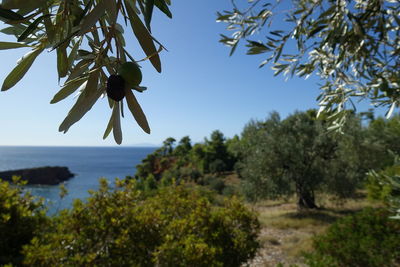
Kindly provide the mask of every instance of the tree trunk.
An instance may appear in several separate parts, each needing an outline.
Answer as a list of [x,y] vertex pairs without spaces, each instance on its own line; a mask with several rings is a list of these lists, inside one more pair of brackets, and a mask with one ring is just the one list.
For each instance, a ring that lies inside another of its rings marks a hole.
[[298,198],[299,196],[298,205],[298,209],[302,210],[305,209],[317,209],[318,207],[315,203],[315,197],[313,192],[311,191],[313,190],[308,190],[302,189],[304,190],[298,190]]

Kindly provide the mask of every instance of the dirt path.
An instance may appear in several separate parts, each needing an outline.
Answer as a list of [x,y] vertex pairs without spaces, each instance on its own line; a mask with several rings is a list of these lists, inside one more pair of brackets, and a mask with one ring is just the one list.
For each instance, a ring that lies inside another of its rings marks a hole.
[[284,230],[269,228],[271,229],[262,229],[260,235],[260,239],[264,241],[261,248],[258,253],[256,257],[250,262],[250,266],[254,267],[269,266],[275,266],[280,263],[286,266],[293,264],[297,264],[300,266],[306,266],[298,259],[293,258],[289,255],[287,249],[289,248],[284,244],[291,240],[297,240],[299,235],[304,234],[298,230]]
[[261,246],[256,257],[248,264],[253,267],[270,266],[276,266],[280,263],[284,266],[289,266],[295,264],[298,266],[306,266],[302,256],[303,252],[312,251],[312,240],[315,235],[324,231],[328,226],[339,218],[345,215],[359,210],[363,207],[368,205],[368,202],[361,200],[351,200],[340,206],[329,205],[324,209],[299,213],[295,204],[286,202],[264,202],[250,207],[259,214],[259,218],[262,228],[259,237]]

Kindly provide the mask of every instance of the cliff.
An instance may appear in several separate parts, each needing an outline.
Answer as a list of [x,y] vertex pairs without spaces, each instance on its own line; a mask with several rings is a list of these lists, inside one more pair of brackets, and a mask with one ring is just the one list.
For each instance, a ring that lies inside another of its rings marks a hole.
[[26,169],[13,170],[2,172],[0,172],[0,179],[7,181],[12,181],[12,176],[20,176],[22,180],[27,180],[28,184],[33,185],[56,185],[60,183],[69,179],[74,176],[67,167],[60,167],[42,167]]

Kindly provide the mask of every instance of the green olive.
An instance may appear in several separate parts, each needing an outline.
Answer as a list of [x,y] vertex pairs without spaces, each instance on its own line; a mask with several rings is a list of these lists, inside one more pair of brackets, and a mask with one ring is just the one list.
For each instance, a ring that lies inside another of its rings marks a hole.
[[139,85],[141,83],[142,79],[142,75],[141,71],[139,67],[136,63],[132,62],[127,62],[122,64],[118,71],[118,74],[124,78],[125,82],[125,83],[128,88],[132,88]]

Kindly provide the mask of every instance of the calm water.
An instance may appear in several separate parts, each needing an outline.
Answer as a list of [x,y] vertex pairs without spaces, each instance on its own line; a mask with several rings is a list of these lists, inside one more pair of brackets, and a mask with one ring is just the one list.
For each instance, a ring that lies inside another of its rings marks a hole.
[[78,198],[82,199],[88,196],[87,190],[98,188],[98,179],[103,176],[112,182],[116,177],[123,178],[128,175],[134,175],[135,171],[135,166],[148,154],[153,152],[156,148],[134,147],[0,147],[0,171],[45,166],[67,166],[76,176],[67,181],[65,185],[69,193],[62,201],[59,197],[59,190],[58,186],[28,186],[27,188],[35,195],[45,198],[50,208],[50,214],[60,209],[70,207],[73,199]]

